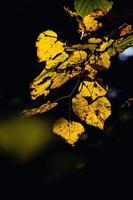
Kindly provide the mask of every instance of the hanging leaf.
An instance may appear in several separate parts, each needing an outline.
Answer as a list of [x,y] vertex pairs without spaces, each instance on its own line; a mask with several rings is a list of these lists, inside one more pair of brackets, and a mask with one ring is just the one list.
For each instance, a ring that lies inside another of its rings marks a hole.
[[93,12],[90,14],[84,17],[82,18],[84,19],[78,20],[79,23],[78,32],[81,33],[81,39],[86,36],[91,35],[91,33],[96,31],[97,30],[102,27],[102,23],[97,20],[98,19],[95,19],[103,16],[103,12],[100,10]]
[[85,130],[82,124],[81,124],[77,122],[73,122],[75,121],[70,122],[63,118],[59,118],[61,119],[58,119],[55,123],[53,127],[53,132],[58,135],[65,139],[69,144],[74,145],[77,140],[78,140],[80,136]]
[[58,67],[58,69],[65,69],[69,66],[75,65],[76,62],[77,65],[82,63],[86,58],[87,57],[87,53],[84,51],[75,51],[73,52],[72,53],[67,60]]
[[104,51],[109,47],[111,46],[114,41],[113,39],[108,40],[110,41],[106,41],[101,44],[98,49],[99,52],[103,52]]
[[80,90],[79,95],[81,95],[83,97],[91,97],[92,100],[94,100],[99,97],[102,96],[103,96],[108,92],[96,81],[83,81],[83,83],[81,83],[79,87],[79,92]]
[[94,79],[97,73],[97,69],[96,71],[91,65],[87,64],[85,65],[85,69],[84,69],[87,74],[87,77],[91,79],[91,80],[95,80]]
[[[88,54],[84,51],[75,51],[71,53],[69,57],[68,58],[68,54],[66,52],[62,52],[62,54],[61,54],[54,59],[53,60],[49,60],[46,62],[46,66],[42,72],[37,76],[31,85],[31,96],[33,100],[34,100],[40,96],[45,95],[43,96],[47,96],[50,92],[50,90],[58,88],[61,86],[70,79],[76,76],[81,73],[81,68],[77,66],[80,64],[86,59],[87,55]],[[56,68],[58,64],[59,64],[58,68]],[[76,65],[75,67],[75,63],[77,63]]]
[[44,104],[39,107],[31,109],[25,109],[21,114],[21,116],[26,117],[28,117],[39,113],[43,113],[48,111],[52,109],[53,108],[59,104],[57,102],[51,103],[49,100],[48,102]]
[[57,35],[54,31],[48,30],[49,31],[45,31],[40,34],[37,39],[36,44],[37,50],[37,54],[39,61],[39,62],[46,61],[50,59],[52,59],[57,55],[60,53],[62,53],[64,50],[63,43],[59,41],[57,41]]
[[83,121],[89,125],[90,125],[100,128],[98,129],[103,129],[105,120],[110,116],[111,112],[111,107],[110,103],[107,99],[106,97],[100,97],[93,102],[94,103],[88,104],[88,101],[83,97],[78,94],[77,96],[72,99],[72,107],[75,114]]
[[[47,97],[51,92],[51,91],[59,88],[68,81],[73,78],[77,78],[77,82],[74,87],[70,88],[70,93],[68,90],[68,95],[55,100],[55,102],[48,101],[39,107],[31,109],[27,109],[22,112],[23,116],[29,116],[40,113],[46,112],[56,106],[59,101],[66,98],[72,101],[72,106],[73,111],[81,120],[87,124],[103,130],[105,121],[111,115],[111,104],[105,96],[108,90],[99,80],[98,73],[100,71],[109,69],[111,62],[111,57],[122,51],[128,47],[133,45],[133,27],[129,24],[125,23],[116,30],[112,30],[108,35],[108,28],[106,31],[106,25],[104,26],[105,20],[105,16],[112,7],[113,3],[107,0],[75,0],[74,5],[75,11],[72,11],[65,7],[66,12],[77,21],[78,25],[76,31],[81,34],[79,38],[79,44],[73,44],[65,43],[57,39],[58,35],[53,30],[48,30],[41,33],[37,39],[36,43],[38,60],[44,67],[41,73],[35,78],[31,84],[31,95],[32,101],[41,96]],[[72,121],[71,122],[61,117],[54,125],[53,132],[66,140],[69,144],[74,145],[84,131],[84,127],[80,123]]]
[[111,63],[110,58],[110,56],[108,52],[103,52],[105,53],[101,53],[98,55],[94,55],[93,53],[91,57],[90,55],[89,61],[90,65],[97,66],[101,67],[99,69],[103,70],[104,69],[108,69],[109,68]]
[[102,10],[104,14],[108,13],[109,11],[112,7],[113,3],[112,1],[104,0],[75,0],[74,3],[74,7],[78,15],[82,16],[82,17],[86,16],[91,13],[98,9]]

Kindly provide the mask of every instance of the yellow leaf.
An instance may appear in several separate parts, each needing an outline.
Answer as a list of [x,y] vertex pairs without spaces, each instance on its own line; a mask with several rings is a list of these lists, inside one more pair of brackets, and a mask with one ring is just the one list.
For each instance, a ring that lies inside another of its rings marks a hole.
[[74,66],[74,68],[67,72],[66,73],[63,69],[64,72],[58,72],[58,68],[56,71],[51,71],[47,72],[46,69],[37,77],[36,78],[31,85],[31,96],[34,101],[37,97],[38,97],[42,95],[47,96],[50,92],[50,90],[58,88],[68,81],[70,79],[80,74],[81,70],[81,68],[77,66]]
[[99,52],[105,51],[110,45],[111,47],[111,43],[112,44],[114,40],[112,39],[110,39],[110,40],[102,43],[98,49]]
[[86,122],[89,126],[90,125],[100,128],[98,129],[103,129],[105,120],[110,116],[111,112],[111,105],[109,101],[108,101],[106,97],[100,97],[93,102],[93,103],[90,104],[89,105],[87,100],[78,94],[77,96],[72,99],[72,107],[74,112],[81,120]]
[[88,54],[84,51],[76,51],[72,52],[72,53],[66,61],[61,64],[58,68],[59,69],[65,69],[69,66],[75,65],[76,64],[77,65],[81,63],[86,59],[87,55]]
[[33,84],[31,86],[32,89],[31,94],[32,99],[34,100],[38,97],[42,95],[47,96],[49,93],[50,92],[48,88],[51,84],[51,79],[49,79],[44,82],[45,83],[39,84],[35,84],[35,82],[33,82]]
[[99,23],[96,19],[95,21],[95,18],[90,15],[88,15],[84,17],[83,20],[79,23],[79,27],[78,31],[81,32],[83,30],[87,32],[93,32],[99,29],[102,25],[103,24]]
[[37,108],[28,109],[24,110],[21,114],[21,116],[28,117],[39,113],[43,113],[48,111],[52,109],[53,108],[59,104],[56,102],[51,103],[49,100],[48,102],[44,104]]
[[115,56],[117,52],[116,51],[114,47],[110,47],[107,51],[107,53],[111,56],[109,57]]
[[102,42],[102,39],[100,38],[89,38],[88,41],[88,43],[91,43],[98,44]]
[[87,64],[86,66],[85,64],[85,71],[89,73],[88,74],[87,76],[93,80],[94,80],[95,77],[97,73],[97,69],[96,71],[91,65]]
[[62,52],[62,53],[58,55],[55,59],[53,59],[46,61],[46,64],[45,68],[48,69],[52,69],[56,67],[59,63],[63,63],[68,57],[68,54],[66,52]]
[[83,34],[81,38],[88,35],[93,32],[97,30],[101,27],[102,27],[102,23],[98,22],[99,21],[95,19],[104,15],[102,11],[101,10],[97,10],[93,12],[92,13],[87,15],[80,21],[79,22],[78,32]]
[[66,73],[68,74],[62,73],[57,73],[56,75],[55,73],[55,77],[54,75],[51,80],[52,80],[52,84],[50,88],[51,89],[59,88],[59,87],[69,80],[72,76],[72,74]]
[[81,95],[83,97],[91,97],[92,100],[94,100],[99,97],[102,96],[103,96],[108,92],[96,81],[90,81],[92,82],[88,81],[83,81],[83,83],[81,83],[79,87],[79,92],[80,90],[79,95]]
[[70,79],[77,75],[76,73],[74,74],[67,72],[69,73],[58,73],[54,76],[53,76],[51,80],[52,80],[52,84],[50,88],[51,89],[59,88],[61,86]]
[[74,144],[79,138],[81,134],[85,131],[84,127],[80,123],[72,121],[73,122],[70,122],[63,118],[58,119],[55,123],[53,128],[53,132],[58,135],[65,139],[69,144],[74,145]]
[[101,54],[97,56],[96,57],[93,53],[91,57],[90,55],[89,61],[89,64],[91,65],[95,65],[93,66],[97,65],[101,67],[101,70],[103,68],[104,69],[108,69],[110,66],[111,61],[110,60],[110,56],[108,52],[103,52],[105,53],[99,53]]
[[57,35],[54,31],[48,30],[49,31],[45,31],[41,33],[37,39],[36,44],[37,50],[37,54],[39,61],[39,62],[46,61],[50,59],[52,59],[57,55],[60,53],[62,53],[64,50],[64,44],[62,42],[58,41],[57,40]]
[[110,59],[110,55],[106,52],[102,53],[99,57],[97,63],[99,63],[97,64],[105,68],[106,69],[108,69],[109,68],[111,63]]
[[88,102],[87,100],[80,95],[79,94],[75,96],[72,100],[72,108],[75,114],[83,121],[85,121],[89,111]]

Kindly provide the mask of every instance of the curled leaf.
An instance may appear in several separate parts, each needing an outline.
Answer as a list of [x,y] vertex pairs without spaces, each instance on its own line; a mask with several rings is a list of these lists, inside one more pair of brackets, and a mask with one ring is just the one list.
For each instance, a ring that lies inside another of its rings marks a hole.
[[52,109],[53,108],[59,104],[57,102],[53,102],[53,103],[49,101],[48,102],[44,104],[37,108],[27,109],[24,110],[21,114],[21,116],[26,117],[28,117],[39,113],[43,113],[48,111]]
[[53,132],[58,135],[65,139],[69,144],[74,145],[77,140],[78,140],[80,136],[85,130],[82,124],[81,124],[77,122],[73,122],[75,121],[70,122],[63,118],[59,118],[55,123],[53,127]]

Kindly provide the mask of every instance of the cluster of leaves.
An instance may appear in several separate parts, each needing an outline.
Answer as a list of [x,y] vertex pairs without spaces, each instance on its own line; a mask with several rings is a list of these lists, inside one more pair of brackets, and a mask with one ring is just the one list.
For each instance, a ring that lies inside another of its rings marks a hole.
[[[46,98],[51,91],[59,88],[70,79],[77,78],[77,83],[69,95],[52,101],[47,101],[42,105],[39,108],[27,109],[21,113],[25,116],[30,116],[39,113],[44,113],[58,105],[61,100],[65,98],[69,98],[69,104],[77,117],[82,121],[89,125],[94,126],[103,130],[105,121],[111,115],[111,105],[106,96],[108,91],[108,87],[102,83],[98,76],[98,72],[100,71],[109,69],[111,62],[111,57],[122,51],[133,44],[133,30],[131,25],[125,23],[118,29],[118,38],[109,35],[99,36],[95,33],[103,27],[100,19],[105,17],[104,16],[109,12],[112,7],[113,3],[106,0],[75,0],[74,5],[75,11],[71,11],[70,9],[65,7],[65,9],[69,15],[77,20],[78,24],[78,32],[80,35],[79,44],[69,45],[59,40],[58,39],[58,34],[51,30],[43,31],[38,37],[36,42],[38,61],[40,62],[44,62],[44,69],[34,80],[31,85],[31,93],[32,101],[43,95]],[[70,116],[68,120],[61,118],[56,121],[53,127],[53,132],[58,135],[62,136],[69,144],[73,145],[78,140],[80,136],[85,130],[83,125],[80,122],[70,121]]]

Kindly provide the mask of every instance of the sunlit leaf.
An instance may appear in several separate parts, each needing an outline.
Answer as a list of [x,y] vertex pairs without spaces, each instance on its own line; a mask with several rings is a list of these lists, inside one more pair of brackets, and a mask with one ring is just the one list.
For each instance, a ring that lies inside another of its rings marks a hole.
[[103,129],[105,120],[110,116],[111,112],[111,107],[110,103],[107,99],[106,97],[100,97],[93,102],[94,103],[89,104],[87,100],[83,97],[79,95],[75,95],[77,96],[72,99],[72,107],[75,114],[83,121],[89,125],[90,125],[100,128],[98,129]]
[[114,41],[115,40],[111,39],[108,41],[104,42],[99,46],[98,51],[101,52],[105,51],[107,48],[111,46],[111,45]]
[[52,109],[59,104],[56,102],[53,103],[49,101],[48,102],[44,104],[39,107],[30,109],[25,109],[21,114],[21,116],[26,117],[28,117],[39,113],[43,113],[48,111]]
[[49,94],[50,90],[48,88],[51,84],[51,80],[49,76],[48,75],[48,79],[46,79],[46,81],[41,84],[35,84],[35,82],[33,82],[33,84],[31,86],[32,89],[31,94],[32,99],[34,100],[38,97],[42,95],[47,96]]
[[[81,72],[81,68],[79,66],[78,68],[78,64],[82,63],[86,58],[87,57],[87,53],[84,51],[76,51],[72,53],[69,58],[60,65],[59,65],[58,69],[52,70],[53,71],[48,71],[45,69],[43,70],[39,76],[35,78],[35,79],[31,85],[31,96],[33,100],[42,95],[47,96],[50,92],[51,89],[55,89],[60,87],[62,85],[67,81],[77,75]],[[66,68],[70,67],[70,71],[69,69],[66,73],[65,69],[68,69]],[[77,64],[77,67],[76,65],[75,67],[75,61]],[[59,72],[62,70],[64,72]],[[74,68],[73,66],[74,64]],[[61,59],[60,60],[61,62]]]
[[108,92],[96,81],[83,81],[83,83],[81,83],[79,87],[79,92],[80,90],[79,95],[81,95],[83,97],[91,97],[92,100],[94,100],[99,97],[102,96],[103,96]]
[[48,30],[49,31],[45,31],[40,34],[37,39],[36,44],[37,50],[37,54],[39,61],[39,62],[46,61],[50,59],[52,59],[57,55],[60,53],[62,53],[64,50],[63,43],[59,41],[57,41],[57,35],[54,31]]
[[58,56],[53,59],[51,59],[47,61],[46,60],[46,64],[45,68],[48,69],[53,69],[57,66],[58,66],[59,63],[63,63],[68,57],[68,54],[66,52],[62,52],[62,53],[58,55]]
[[[63,40],[58,40],[58,36],[55,32],[50,30],[42,32],[37,39],[36,43],[38,60],[43,66],[42,72],[35,78],[31,84],[31,96],[33,100],[41,96],[47,97],[53,90],[52,95],[54,94],[54,90],[59,88],[68,81],[73,78],[77,78],[77,82],[74,87],[70,88],[70,92],[65,96],[54,100],[58,102],[65,98],[72,102],[72,108],[75,114],[83,121],[87,124],[93,126],[103,129],[105,120],[111,115],[111,104],[105,96],[109,88],[102,85],[101,80],[98,76],[98,72],[109,69],[111,62],[111,57],[124,50],[128,47],[133,45],[133,27],[129,24],[125,23],[116,30],[112,30],[109,34],[108,28],[106,31],[106,21],[109,17],[107,14],[112,7],[113,3],[107,0],[74,0],[74,11],[69,10],[69,8],[65,7],[66,12],[77,21],[78,24],[76,32],[80,33],[79,42],[74,44],[64,43]],[[76,122],[71,122],[61,118],[55,123],[53,131],[58,135],[62,136],[67,142],[73,145],[84,131],[84,127],[80,124]],[[23,115],[28,116],[48,111],[57,105],[57,103],[51,103],[49,100],[48,102],[39,107],[24,111]]]
[[89,14],[98,9],[101,9],[104,13],[105,15],[112,7],[113,3],[112,1],[104,0],[75,0],[74,3],[74,7],[78,15],[79,15],[83,17]]
[[85,16],[81,22],[79,24],[79,30],[77,31],[82,32],[80,31],[88,32],[88,34],[97,30],[103,25],[96,20],[95,19],[95,18],[90,15],[86,15],[88,16]]
[[76,67],[71,70],[67,72],[57,73],[51,78],[52,83],[50,87],[50,89],[54,89],[58,88],[68,81],[70,79],[78,75],[79,73],[80,75],[81,69],[77,67]]
[[70,122],[63,118],[58,119],[55,123],[53,128],[53,132],[58,135],[65,139],[69,144],[74,145],[74,143],[78,140],[80,136],[85,130],[82,124],[81,124],[77,122],[73,122],[75,121]]
[[97,69],[96,71],[91,65],[87,64],[85,66],[85,72],[87,72],[87,76],[91,79],[94,80],[95,77],[97,73]]
[[88,54],[84,51],[74,51],[66,61],[60,65],[58,69],[63,69],[67,68],[67,67],[75,64],[76,62],[77,65],[81,63],[86,59],[87,55]]
[[96,66],[100,66],[102,71],[102,69],[108,69],[109,68],[111,63],[110,58],[110,56],[108,52],[103,52],[105,53],[100,53],[100,54],[95,56],[93,53],[91,57],[90,55],[89,62],[90,64]]
[[110,56],[111,57],[116,55],[116,53],[117,53],[115,48],[114,47],[110,47],[107,51],[107,52]]
[[102,41],[102,39],[100,38],[93,38],[95,37],[91,38],[88,39],[88,43],[97,44],[101,43]]

